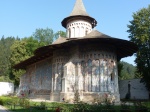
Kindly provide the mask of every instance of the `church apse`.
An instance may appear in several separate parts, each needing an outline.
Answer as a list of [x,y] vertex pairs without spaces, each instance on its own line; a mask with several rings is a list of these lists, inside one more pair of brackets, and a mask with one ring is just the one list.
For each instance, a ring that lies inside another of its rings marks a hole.
[[71,51],[72,55],[71,56],[64,66],[64,75],[62,79],[63,82],[64,80],[64,84],[62,86],[63,93],[67,93],[61,98],[65,97],[65,99],[70,100],[74,98],[74,94],[76,90],[78,90],[80,95],[80,97],[83,101],[89,99],[93,100],[96,95],[101,94],[103,94],[102,95],[106,93],[109,94],[118,94],[118,82],[117,77],[118,79],[117,66],[117,57],[115,52],[115,48],[110,46],[102,46],[98,47],[95,45],[85,45],[84,47],[78,46],[79,47],[74,47],[74,51],[72,48]]
[[80,71],[78,75],[79,79],[79,90],[82,94],[83,92],[86,98],[86,94],[89,93],[106,93],[113,94],[118,92],[118,82],[117,77],[118,79],[117,68],[117,60],[115,52],[115,49],[111,48],[110,50],[109,46],[98,47],[94,46],[87,46],[84,48],[81,47],[80,50],[79,59],[81,60],[79,70]]

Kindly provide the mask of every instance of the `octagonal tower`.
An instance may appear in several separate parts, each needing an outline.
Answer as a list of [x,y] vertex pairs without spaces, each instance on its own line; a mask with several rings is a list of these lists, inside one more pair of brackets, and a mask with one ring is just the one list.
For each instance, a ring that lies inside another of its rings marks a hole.
[[67,32],[67,37],[70,38],[78,38],[82,37],[86,35],[92,31],[92,27],[93,28],[96,26],[97,22],[94,18],[90,17],[86,11],[86,10],[82,1],[83,0],[76,0],[76,2],[74,6],[73,10],[70,15],[71,16],[66,17],[62,22],[62,26],[66,28]]

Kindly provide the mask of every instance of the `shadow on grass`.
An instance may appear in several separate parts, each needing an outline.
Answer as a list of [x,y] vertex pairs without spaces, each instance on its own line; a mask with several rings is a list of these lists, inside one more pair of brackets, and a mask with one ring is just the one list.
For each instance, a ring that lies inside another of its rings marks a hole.
[[46,110],[34,109],[30,108],[32,109],[15,109],[9,110],[12,112],[57,112],[54,110]]

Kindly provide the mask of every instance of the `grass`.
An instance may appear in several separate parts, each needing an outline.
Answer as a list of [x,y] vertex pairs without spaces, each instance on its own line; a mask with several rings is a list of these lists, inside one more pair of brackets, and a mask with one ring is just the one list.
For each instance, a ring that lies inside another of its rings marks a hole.
[[[126,105],[125,103],[119,106],[111,105],[107,103],[105,105],[97,104],[90,105],[85,103],[80,102],[76,104],[61,103],[57,103],[53,102],[54,103],[44,102],[33,102],[26,98],[21,98],[15,97],[1,96],[0,99],[0,105],[2,105],[9,109],[10,110],[16,112],[148,112],[147,109],[148,108],[150,108],[150,102],[145,102],[139,103],[138,101],[134,102],[134,105]],[[144,110],[140,110],[144,108],[146,110],[142,111]]]

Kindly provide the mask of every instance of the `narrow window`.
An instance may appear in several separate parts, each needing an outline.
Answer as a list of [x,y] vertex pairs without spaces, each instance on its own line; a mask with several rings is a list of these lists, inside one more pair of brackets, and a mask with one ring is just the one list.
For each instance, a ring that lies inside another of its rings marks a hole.
[[69,38],[71,38],[71,31],[69,27]]

